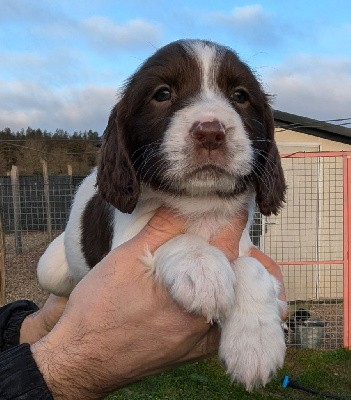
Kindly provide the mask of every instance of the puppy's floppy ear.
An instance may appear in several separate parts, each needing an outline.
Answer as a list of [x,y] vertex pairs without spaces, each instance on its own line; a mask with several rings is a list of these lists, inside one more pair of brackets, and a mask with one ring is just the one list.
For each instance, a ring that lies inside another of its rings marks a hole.
[[256,182],[256,201],[261,213],[267,216],[273,214],[277,215],[279,211],[282,207],[285,200],[286,185],[280,157],[277,146],[274,139],[274,123],[272,111],[267,101],[264,107],[264,116],[266,132],[266,136],[268,140],[268,149],[266,153],[263,153],[264,162],[263,163],[263,170]]
[[99,192],[104,199],[122,212],[131,213],[134,209],[138,200],[140,189],[139,183],[126,146],[125,137],[120,109],[122,104],[118,103],[113,109],[110,115],[107,127],[104,133],[104,139],[101,149],[100,158],[97,175],[97,184]]

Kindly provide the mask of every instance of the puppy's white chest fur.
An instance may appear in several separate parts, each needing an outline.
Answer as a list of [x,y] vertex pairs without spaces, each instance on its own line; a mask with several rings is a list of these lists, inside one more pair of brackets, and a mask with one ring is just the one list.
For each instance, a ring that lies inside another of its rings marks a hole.
[[173,209],[185,218],[186,222],[186,232],[190,234],[199,236],[207,241],[219,230],[228,225],[235,215],[240,215],[249,211],[247,227],[244,231],[240,243],[240,251],[243,256],[252,245],[248,232],[252,220],[255,201],[254,198],[254,193],[248,191],[240,195],[236,199],[220,200],[217,198],[204,198],[176,197],[144,188],[142,194],[141,198],[132,214],[128,214],[122,213],[116,209],[114,212],[114,235],[112,243],[112,249],[127,241],[140,232],[142,228],[146,225],[159,207],[165,205]]

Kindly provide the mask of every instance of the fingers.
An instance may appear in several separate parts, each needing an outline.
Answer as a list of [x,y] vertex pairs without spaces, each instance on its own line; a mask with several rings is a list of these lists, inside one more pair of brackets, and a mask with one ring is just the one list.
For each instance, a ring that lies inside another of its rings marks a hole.
[[47,333],[51,331],[62,315],[65,309],[68,299],[67,297],[61,297],[51,294],[46,301],[43,307],[40,311],[39,314],[42,321],[43,327]]
[[[277,279],[280,284],[280,292],[278,296],[279,300],[286,302],[286,296],[284,284],[283,277],[281,270],[277,263],[268,256],[258,249],[254,247],[252,247],[249,253],[250,256],[255,258],[265,267],[267,271]],[[281,317],[283,321],[286,318],[287,314],[286,310],[283,310]]]
[[[148,244],[151,251],[153,251],[167,241],[180,234],[185,233],[186,225],[186,219],[176,211],[165,207],[162,207],[157,210],[155,214],[150,220],[144,229],[137,235],[136,239],[142,238],[143,242]],[[210,241],[211,244],[217,247],[225,253],[231,262],[237,258],[239,250],[239,243],[242,233],[246,226],[248,217],[246,211],[233,218],[232,222],[222,229],[217,232]]]
[[239,251],[239,244],[243,231],[245,228],[247,223],[248,217],[246,212],[235,216],[231,223],[224,228],[219,231],[215,233],[214,237],[210,240],[210,244],[218,248],[224,252],[230,261],[234,261],[238,257]]
[[212,325],[209,331],[202,342],[200,343],[198,347],[200,352],[200,357],[207,357],[215,355],[218,353],[218,350],[220,338],[220,333],[217,325]]
[[184,232],[185,224],[185,217],[180,214],[175,210],[165,207],[160,207],[156,212],[154,216],[149,220],[148,226],[160,231],[167,233],[171,235]]
[[266,269],[269,273],[275,277],[278,281],[283,282],[283,277],[280,268],[275,261],[258,249],[259,248],[252,247],[250,250],[249,255],[252,257],[257,259]]
[[63,313],[68,299],[66,298],[56,296],[51,294],[46,301],[43,308],[32,314],[26,317],[22,323],[20,331],[20,343],[28,343],[32,344],[36,342],[49,333],[55,325],[60,318]]
[[200,360],[216,355],[218,352],[219,343],[220,339],[220,333],[217,325],[211,325],[208,329],[194,346],[183,356],[176,361],[172,366],[184,364],[188,362],[192,362]]
[[68,297],[63,297],[57,296],[53,294],[50,294],[43,307],[40,311],[44,318],[50,322],[54,325],[60,317],[62,314],[65,308],[68,301]]
[[66,305],[68,300],[68,297],[57,296],[53,294],[50,294],[50,295],[46,301],[45,305],[48,306],[49,304],[51,308],[52,307],[59,309],[63,309]]
[[150,220],[144,229],[142,230],[138,236],[142,236],[144,243],[147,243],[152,251],[174,237],[185,232],[185,225],[186,221],[184,217],[180,215],[174,210],[164,207],[162,207],[157,210],[155,214]]

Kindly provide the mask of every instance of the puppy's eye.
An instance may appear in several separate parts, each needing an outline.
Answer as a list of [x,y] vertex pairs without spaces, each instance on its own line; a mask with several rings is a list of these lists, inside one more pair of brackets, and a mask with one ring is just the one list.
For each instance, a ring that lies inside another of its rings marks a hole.
[[236,89],[235,92],[230,95],[231,100],[237,103],[242,104],[248,101],[249,99],[248,93],[243,89]]
[[169,87],[163,87],[159,89],[154,93],[153,98],[154,99],[158,102],[161,102],[170,101],[172,97],[171,91]]

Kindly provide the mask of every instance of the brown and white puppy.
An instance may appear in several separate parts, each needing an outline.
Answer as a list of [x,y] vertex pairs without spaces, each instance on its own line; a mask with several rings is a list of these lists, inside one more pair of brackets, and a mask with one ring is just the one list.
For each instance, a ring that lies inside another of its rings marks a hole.
[[275,141],[272,115],[267,96],[251,71],[232,50],[211,42],[196,40],[182,40],[167,45],[151,56],[127,82],[119,102],[113,109],[105,133],[98,169],[85,179],[76,194],[66,230],[49,247],[39,262],[38,275],[41,285],[53,293],[67,296],[81,278],[113,248],[130,239],[142,229],[158,207],[163,204],[173,208],[188,218],[187,232],[166,243],[153,254],[146,255],[145,261],[157,280],[166,286],[171,294],[186,310],[204,315],[210,321],[218,321],[221,326],[220,355],[232,379],[242,382],[249,390],[260,384],[265,384],[284,360],[285,344],[279,316],[282,305],[277,298],[279,285],[256,260],[247,256],[251,243],[247,226],[240,242],[240,257],[231,265],[223,253],[208,243],[209,237],[228,222],[234,215],[247,210],[251,218],[256,204],[264,215],[277,214],[283,203],[286,186]]

